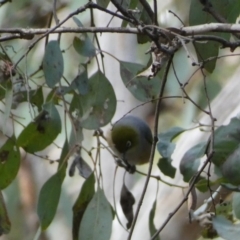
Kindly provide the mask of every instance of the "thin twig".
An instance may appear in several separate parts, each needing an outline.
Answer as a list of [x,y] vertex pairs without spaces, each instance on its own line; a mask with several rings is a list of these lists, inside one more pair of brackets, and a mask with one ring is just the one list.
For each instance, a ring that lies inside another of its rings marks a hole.
[[170,213],[166,219],[156,233],[152,236],[151,240],[153,240],[157,238],[160,233],[165,227],[171,219],[178,211],[182,206],[188,199],[188,197],[190,194],[194,186],[200,175],[203,171],[210,161],[213,155],[213,151],[212,154],[211,152],[201,168],[200,169],[193,180],[185,196],[182,200],[173,211],[174,212]]
[[143,190],[139,201],[137,207],[135,214],[130,231],[129,235],[127,239],[128,240],[130,240],[132,236],[133,232],[142,204],[148,185],[151,175],[151,173],[153,165],[153,161],[155,153],[156,146],[158,139],[158,122],[160,110],[160,106],[162,101],[162,98],[165,88],[170,67],[172,62],[173,56],[174,55],[171,55],[168,61],[164,74],[161,87],[160,90],[156,108],[155,113],[154,133],[153,142],[150,156],[148,172],[145,182]]
[[76,15],[84,11],[89,7],[89,3],[88,3],[74,11],[68,15],[65,19],[60,22],[54,27],[52,28],[44,34],[31,43],[24,55],[22,55],[18,61],[14,64],[13,68],[15,69],[17,66],[21,61],[31,50],[35,45],[38,42],[45,37],[50,33],[54,31],[62,25],[68,20],[75,15]]
[[151,8],[149,4],[146,0],[140,0],[141,3],[144,9],[145,10],[152,21],[152,23],[156,24],[155,21],[154,17],[155,19],[155,14]]
[[158,26],[159,25],[158,22],[158,9],[157,0],[155,0],[153,1],[154,9],[154,24]]

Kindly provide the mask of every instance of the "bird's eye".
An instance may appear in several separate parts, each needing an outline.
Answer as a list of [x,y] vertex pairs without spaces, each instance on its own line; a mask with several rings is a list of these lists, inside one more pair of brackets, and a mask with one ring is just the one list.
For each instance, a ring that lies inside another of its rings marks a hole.
[[126,144],[126,148],[129,149],[132,145],[131,141],[127,141]]

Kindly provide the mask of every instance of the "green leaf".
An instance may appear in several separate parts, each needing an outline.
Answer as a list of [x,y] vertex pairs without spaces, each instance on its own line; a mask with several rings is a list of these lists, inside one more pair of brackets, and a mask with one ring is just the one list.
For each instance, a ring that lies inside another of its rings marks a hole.
[[[91,58],[92,57],[96,55],[96,50],[92,42],[86,33],[83,33],[78,36],[80,37],[74,37],[73,44],[73,46],[77,53],[78,53],[83,56]],[[78,27],[84,27],[78,18],[74,17],[73,18],[74,21]]]
[[236,193],[233,193],[232,205],[235,217],[239,219],[240,219],[240,193],[238,192],[234,192]]
[[116,98],[115,93],[112,86],[108,80],[103,73],[99,71],[93,75],[89,80],[89,91],[87,94],[83,95],[74,96],[71,105],[70,112],[74,112],[80,117],[81,127],[88,129],[96,129],[100,127],[104,126],[110,122],[115,112],[116,108]]
[[26,102],[30,101],[30,103],[36,106],[37,106],[39,112],[41,111],[43,103],[44,103],[44,99],[43,94],[42,87],[37,88],[39,89],[29,91],[19,92],[18,102]]
[[[149,227],[150,235],[153,236],[157,231],[157,230],[154,224],[154,218],[156,211],[156,200],[155,200],[152,206],[149,216]],[[160,236],[158,236],[154,239],[159,240],[160,240]]]
[[4,199],[1,190],[0,192],[0,237],[3,234],[7,234],[9,233],[11,228],[11,224],[9,220],[7,211],[5,205]]
[[200,179],[195,185],[195,186],[199,191],[204,192],[208,191],[209,189],[209,187],[211,187],[215,185],[215,186],[220,184],[224,181],[223,180],[222,178],[218,178],[217,180],[212,182],[207,180],[207,179],[200,177]]
[[69,87],[61,86],[63,87],[54,87],[47,96],[46,101],[47,102],[51,102],[56,105],[60,105],[59,102],[62,101],[62,96],[67,93],[71,92],[71,88]]
[[77,53],[78,53],[83,56],[87,57],[91,57],[90,58],[96,55],[96,50],[94,46],[91,41],[87,35],[88,34],[81,34],[80,37],[74,37],[73,44],[73,46]]
[[203,142],[196,145],[187,151],[182,158],[180,164],[180,171],[183,176],[185,182],[189,182],[189,181],[192,177],[198,170],[198,168],[200,164],[200,158],[204,156],[205,155],[206,147],[206,142]]
[[212,222],[213,224],[213,226],[219,235],[221,237],[226,240],[228,240],[239,239],[240,231],[240,224],[232,224],[232,222],[231,222],[224,217],[222,216],[217,216],[215,217],[214,217]]
[[240,146],[239,148],[235,150],[233,154],[231,154],[223,164],[220,169],[221,169],[222,174],[224,178],[228,180],[231,184],[238,185],[240,184]]
[[89,92],[90,88],[89,83],[87,72],[85,69],[81,74],[77,75],[76,78],[72,81],[71,86],[72,89],[76,89],[80,95],[85,95]]
[[172,178],[174,178],[176,172],[176,168],[171,165],[172,159],[170,158],[160,158],[157,164],[158,167],[163,174]]
[[42,87],[40,87],[36,90],[34,90],[30,91],[29,95],[29,99],[32,105],[33,103],[36,107],[37,106],[39,112],[41,111],[43,103],[44,103],[44,100]]
[[43,186],[40,192],[37,209],[37,211],[40,221],[42,230],[46,230],[51,223],[56,213],[57,208],[61,192],[61,186],[66,174],[67,163],[65,160],[66,155],[67,157],[68,151],[68,142],[66,141],[64,145],[60,159],[57,173],[50,177],[47,181]]
[[107,8],[108,4],[109,4],[110,0],[97,0],[97,4],[102,7],[105,8]]
[[213,147],[214,154],[212,158],[212,161],[216,166],[221,167],[222,165],[230,155],[234,153],[235,150],[239,147],[240,141],[240,120],[237,118],[232,118],[229,124],[224,126],[219,127],[215,132],[214,143],[214,149]]
[[[211,57],[217,57],[219,52],[219,43],[215,42],[207,41],[203,43],[195,43],[193,44],[195,48],[199,62],[203,62]],[[210,60],[212,61],[207,61],[207,63],[204,63],[203,66],[209,73],[212,73],[214,70],[216,66],[216,64],[217,58]]]
[[159,139],[157,144],[157,148],[159,152],[163,158],[170,158],[175,148],[175,144],[171,142],[173,141],[172,140],[185,131],[186,131],[185,129],[178,127],[174,127],[169,130],[163,133],[161,133],[158,135],[158,139]]
[[73,207],[73,221],[72,228],[73,240],[78,240],[78,236],[80,224],[84,213],[86,209],[94,194],[94,186],[95,182],[94,173],[92,173],[83,184],[81,190],[77,199]]
[[[138,17],[141,23],[142,21],[145,25],[149,25],[153,24],[153,21],[148,14],[145,9],[139,1],[137,7],[137,8],[140,12],[139,17],[137,15],[137,19]],[[143,44],[151,41],[151,39],[145,34],[137,34],[137,41],[139,44]],[[148,4],[149,6],[149,4],[146,0],[146,4]],[[153,19],[153,16],[152,17]]]
[[57,208],[61,192],[61,187],[63,180],[62,173],[58,172],[52,176],[43,186],[40,192],[40,193],[37,212],[41,223],[41,226],[42,230],[46,230],[52,221],[55,215]]
[[144,69],[144,66],[136,63],[134,63],[119,61],[120,65],[120,72],[122,80],[124,84],[127,88],[133,95],[136,98],[141,101],[148,101],[154,99],[156,99],[158,95],[160,87],[160,80],[158,76],[155,77],[150,80],[148,80],[147,76],[137,76],[138,73],[143,69]]
[[[199,0],[192,0],[191,2],[189,18],[189,22],[190,26],[191,26],[208,23],[213,22],[215,22],[214,18],[204,11],[203,12],[203,7],[200,2]],[[199,63],[211,57],[218,56],[219,48],[219,43],[209,41],[205,43],[194,43],[194,45],[197,55]],[[205,65],[204,63],[204,67],[208,72],[212,73],[215,68],[217,59],[212,59],[214,60],[207,62]]]
[[[236,19],[240,13],[239,8],[240,10],[240,2],[237,0],[211,0],[211,4],[213,5],[213,9],[230,23],[235,23]],[[189,15],[189,22],[190,26],[210,23],[217,22],[215,18],[205,11],[204,12],[204,7],[199,0],[192,0],[191,3]],[[218,55],[219,48],[219,44],[214,42],[208,42],[204,43],[196,43],[194,44],[197,54],[199,62],[202,61],[210,57],[214,57]],[[207,71],[211,72],[215,69],[216,61],[218,59],[214,59],[203,66]],[[230,37],[230,33],[212,33],[210,34],[225,38],[228,41]]]
[[16,146],[16,140],[14,136],[13,136],[7,140],[1,148],[0,151],[0,189],[3,189],[7,187],[13,180],[16,176],[18,172],[20,165],[20,152],[18,146]]
[[104,194],[103,190],[99,188],[88,205],[86,210],[85,211],[80,225],[79,238],[79,239],[84,240],[105,240],[110,239],[112,228],[112,218],[113,218],[112,214],[111,207]]
[[43,107],[43,111],[36,117],[34,122],[32,122],[23,130],[18,138],[17,143],[20,147],[24,148],[26,152],[32,153],[43,150],[44,149],[48,146],[53,143],[53,141],[58,135],[61,131],[61,120],[58,112],[54,104],[50,102],[46,103]]
[[185,129],[178,127],[173,127],[167,131],[158,135],[158,138],[159,140],[157,144],[157,148],[162,157],[159,161],[158,164],[158,166],[163,173],[168,176],[173,178],[175,175],[176,169],[171,164],[172,161],[171,156],[174,151],[175,147],[175,143],[172,143],[172,140],[185,131],[187,131]]
[[51,41],[47,44],[46,48],[45,53],[43,60],[43,70],[47,85],[51,88],[52,88],[60,81],[63,74],[63,58],[62,53],[60,49],[59,44],[57,41]]

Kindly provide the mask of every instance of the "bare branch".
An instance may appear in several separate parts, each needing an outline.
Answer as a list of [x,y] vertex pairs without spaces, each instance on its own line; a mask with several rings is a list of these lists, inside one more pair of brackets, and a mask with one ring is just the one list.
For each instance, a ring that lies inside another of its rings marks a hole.
[[201,34],[212,32],[227,32],[231,33],[236,32],[240,32],[240,24],[233,24],[215,23],[208,23],[210,24],[205,24],[193,26],[184,27],[181,29],[184,33],[184,34],[188,36],[192,35],[196,35]]
[[142,204],[148,185],[151,176],[151,172],[152,170],[154,157],[155,153],[156,145],[158,141],[158,127],[160,110],[160,106],[162,102],[162,99],[167,81],[168,77],[169,70],[171,66],[173,58],[173,55],[171,55],[168,61],[166,68],[164,72],[163,80],[161,86],[157,103],[155,110],[155,115],[154,130],[154,134],[152,147],[151,152],[149,163],[148,171],[146,179],[142,193],[139,201],[132,224],[127,240],[130,240],[132,236],[134,229]]
[[[137,34],[141,33],[141,29],[137,28],[130,27],[126,28],[110,27],[80,27],[76,28],[66,27],[60,27],[58,28],[39,28],[41,29],[35,28],[0,28],[0,33],[16,34],[20,34],[20,37],[28,39],[34,35],[46,34],[67,33],[88,33],[86,32],[95,33],[109,32],[116,33],[124,33]],[[212,23],[209,24],[205,24],[193,26],[184,27],[180,29],[178,34],[177,34],[170,30],[166,29],[164,30],[167,32],[181,36],[181,35],[186,36],[190,36],[194,37],[196,35],[212,32],[229,32],[227,33],[240,32],[240,24],[232,24]]]
[[155,23],[156,18],[155,20],[154,17],[155,19],[154,15],[156,14],[154,14],[152,9],[151,8],[149,4],[146,0],[140,0],[141,3],[143,7],[144,8],[151,19],[152,21],[152,23]]

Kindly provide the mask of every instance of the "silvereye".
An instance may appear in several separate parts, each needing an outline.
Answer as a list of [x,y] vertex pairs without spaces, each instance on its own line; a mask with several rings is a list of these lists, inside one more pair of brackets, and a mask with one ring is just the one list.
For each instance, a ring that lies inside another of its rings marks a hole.
[[109,145],[116,155],[128,166],[134,166],[138,164],[143,164],[148,162],[150,157],[152,143],[153,139],[151,131],[148,125],[144,121],[137,117],[131,116],[126,116],[121,119],[115,123],[109,133],[108,137],[108,141]]

